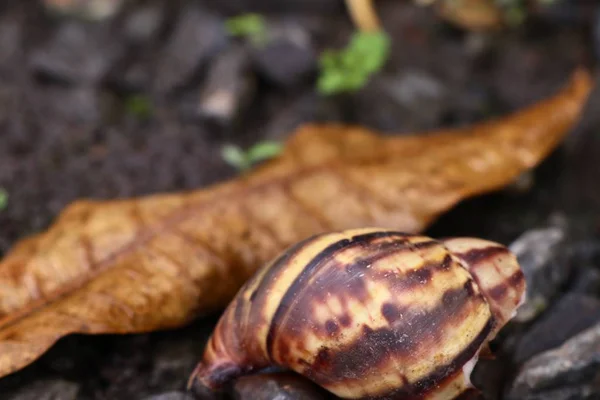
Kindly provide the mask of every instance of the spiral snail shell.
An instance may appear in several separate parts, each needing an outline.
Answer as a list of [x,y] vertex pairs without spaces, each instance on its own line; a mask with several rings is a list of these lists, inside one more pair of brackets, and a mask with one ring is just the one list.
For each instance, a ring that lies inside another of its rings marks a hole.
[[223,314],[207,344],[203,358],[189,382],[213,390],[240,376],[274,366],[292,370],[306,377],[339,397],[349,399],[453,399],[472,386],[469,376],[482,349],[514,315],[524,298],[525,280],[515,257],[503,245],[475,238],[455,238],[440,240],[383,229],[365,228],[316,235],[295,245],[258,271],[242,288]]

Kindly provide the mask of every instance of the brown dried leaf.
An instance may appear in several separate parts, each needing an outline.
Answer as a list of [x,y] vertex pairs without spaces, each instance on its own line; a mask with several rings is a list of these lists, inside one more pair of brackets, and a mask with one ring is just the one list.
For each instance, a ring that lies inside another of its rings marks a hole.
[[236,180],[193,192],[152,196],[124,201],[79,201],[68,207],[48,231],[18,243],[0,264],[0,376],[13,372],[32,362],[62,336],[72,333],[88,334],[142,332],[181,326],[194,317],[225,307],[245,280],[261,265],[291,244],[318,232],[368,226],[386,227],[415,232],[422,230],[439,215],[466,197],[500,188],[513,180],[525,170],[534,166],[555,148],[578,117],[591,87],[591,78],[587,72],[578,71],[569,86],[556,96],[506,118],[464,129],[448,130],[418,136],[384,137],[360,128],[332,125],[309,125],[302,128],[290,139],[281,157]]
[[503,11],[495,0],[440,0],[435,4],[437,11],[441,17],[451,23],[466,29],[474,31],[482,31],[495,30],[504,26],[505,22],[505,16]]

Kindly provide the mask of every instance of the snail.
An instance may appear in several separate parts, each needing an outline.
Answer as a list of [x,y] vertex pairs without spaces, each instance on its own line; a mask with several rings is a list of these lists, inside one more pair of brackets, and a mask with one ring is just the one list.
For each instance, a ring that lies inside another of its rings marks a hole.
[[515,256],[503,245],[477,238],[453,238],[438,240],[425,236],[375,228],[366,228],[324,233],[308,238],[292,246],[258,271],[243,286],[221,316],[206,346],[203,357],[190,378],[190,386],[216,392],[236,378],[273,367],[291,370],[309,379],[341,399],[452,399],[473,388],[470,379],[471,371],[488,344],[514,315],[524,300],[526,283]]

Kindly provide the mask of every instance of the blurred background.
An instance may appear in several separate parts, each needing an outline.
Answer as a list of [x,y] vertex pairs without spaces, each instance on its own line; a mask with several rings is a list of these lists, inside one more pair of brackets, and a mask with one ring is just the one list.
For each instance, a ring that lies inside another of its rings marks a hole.
[[[0,4],[0,256],[20,238],[44,229],[66,205],[78,198],[109,199],[198,188],[236,176],[247,163],[268,158],[304,122],[334,121],[361,125],[389,134],[402,134],[470,124],[509,113],[551,95],[564,84],[578,65],[595,68],[600,52],[600,3],[587,0],[140,0],[3,0]],[[175,332],[112,338],[67,337],[34,365],[0,381],[0,399],[136,399],[181,399],[184,383],[203,350],[197,339],[205,337],[215,320],[201,321]],[[589,112],[568,142],[571,153],[560,151],[509,189],[465,202],[438,221],[429,233],[479,235],[508,243],[530,228],[543,225],[557,207],[578,216],[586,231],[598,235],[599,198],[597,157],[599,153],[597,113]],[[589,103],[598,103],[596,92]],[[247,158],[251,148],[256,160]]]

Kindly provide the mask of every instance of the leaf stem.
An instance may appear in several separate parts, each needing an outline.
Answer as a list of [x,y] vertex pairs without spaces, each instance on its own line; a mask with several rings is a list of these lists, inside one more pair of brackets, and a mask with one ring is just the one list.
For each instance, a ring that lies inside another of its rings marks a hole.
[[373,5],[373,0],[345,0],[349,12],[353,22],[361,31],[368,32],[372,32],[379,31],[381,28],[380,22]]

